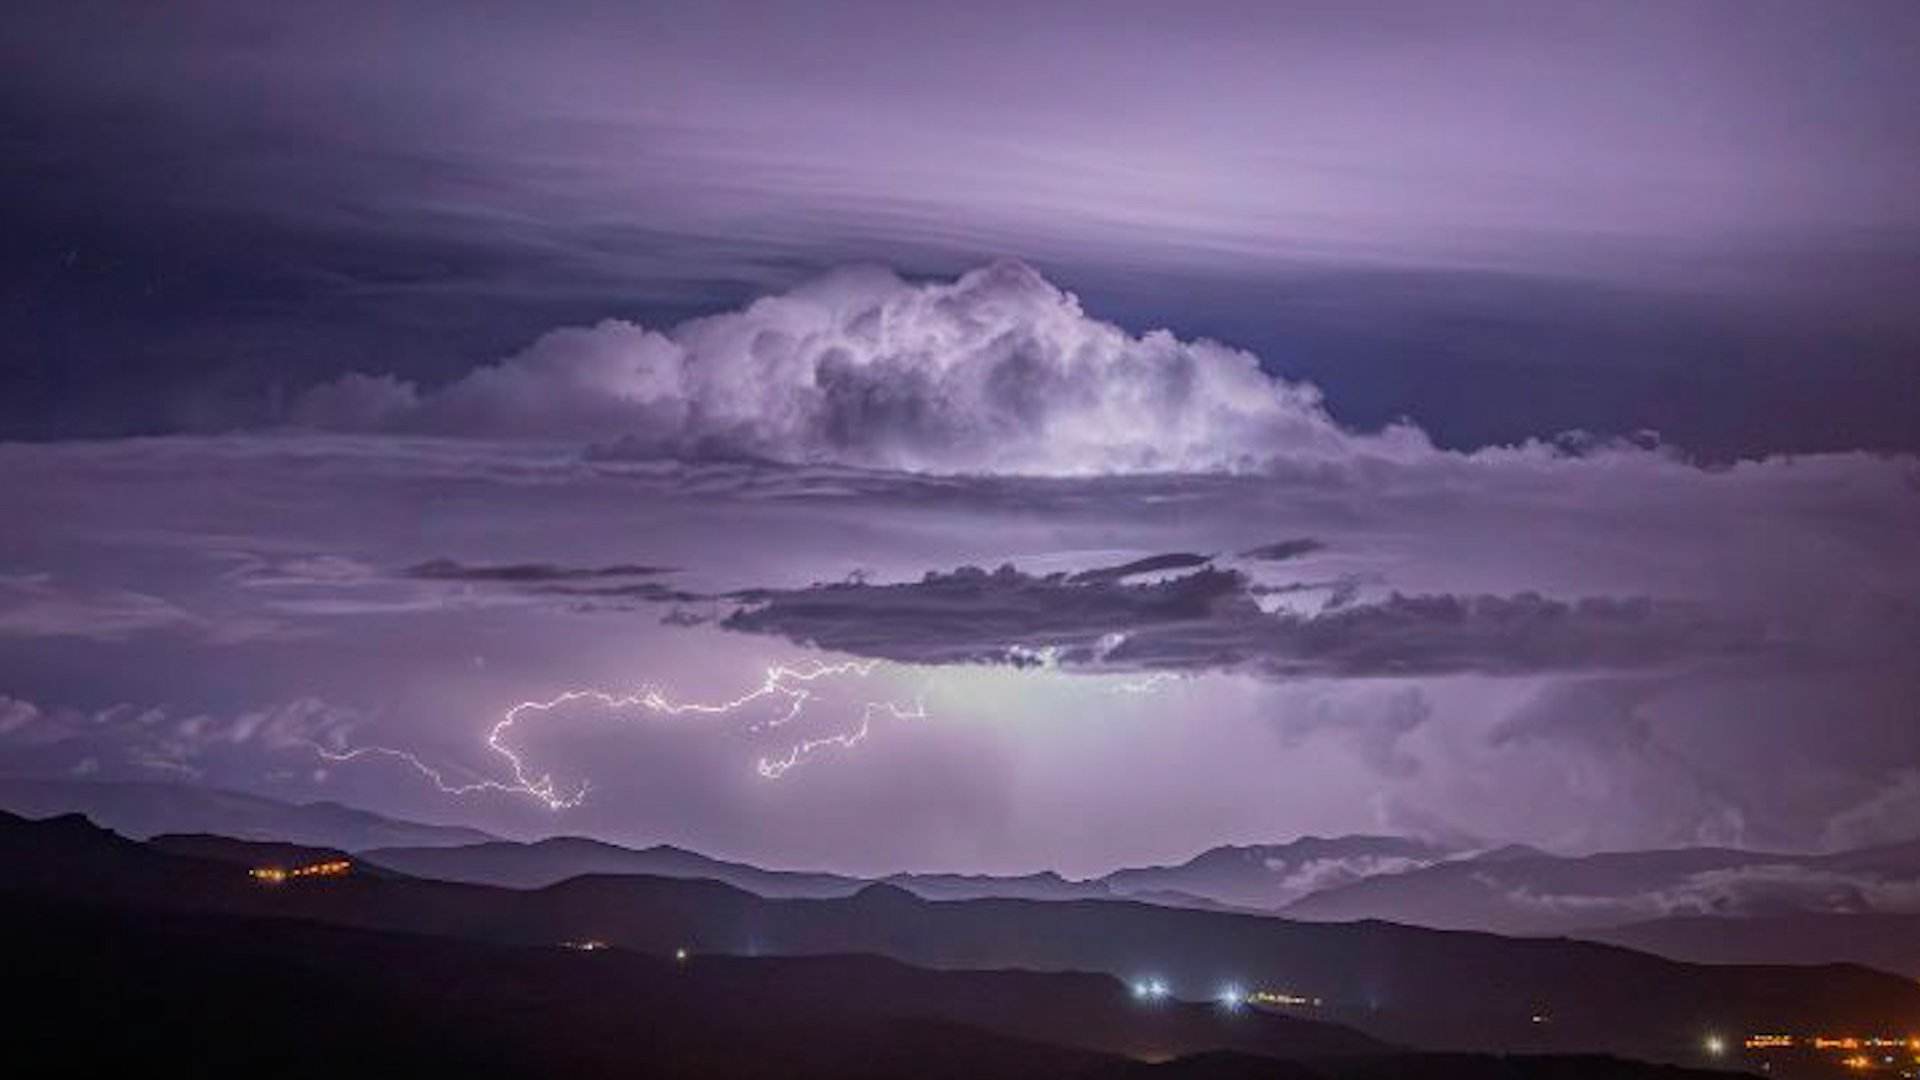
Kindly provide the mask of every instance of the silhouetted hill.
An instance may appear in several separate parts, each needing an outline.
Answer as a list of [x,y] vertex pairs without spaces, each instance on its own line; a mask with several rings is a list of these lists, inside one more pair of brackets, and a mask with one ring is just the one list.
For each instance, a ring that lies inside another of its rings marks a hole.
[[367,929],[438,934],[494,943],[536,946],[589,938],[660,955],[685,946],[696,955],[793,956],[872,954],[932,968],[1101,972],[1123,979],[1160,978],[1182,998],[1206,999],[1224,987],[1289,989],[1325,999],[1316,1015],[1394,1042],[1436,1049],[1596,1051],[1680,1061],[1696,1058],[1703,1032],[1790,1029],[1902,1030],[1920,1010],[1920,986],[1860,968],[1700,967],[1588,942],[1513,939],[1369,923],[1329,925],[1113,901],[925,901],[897,888],[877,884],[840,900],[768,900],[723,884],[649,877],[589,876],[533,891],[359,875],[261,888],[230,864],[174,856],[113,836],[74,818],[34,823],[0,818],[0,850],[11,888],[44,896],[79,897],[162,909],[292,917]]
[[510,946],[345,928],[292,920],[136,910],[89,901],[58,902],[0,890],[0,934],[16,984],[34,991],[9,1007],[8,1066],[24,1075],[173,1075],[298,1077],[680,1077],[725,1080],[915,1077],[924,1080],[1240,1080],[1456,1080],[1675,1080],[1706,1075],[1615,1060],[1464,1057],[1392,1052],[1343,1036],[1362,1053],[1292,1060],[1213,1050],[1152,1065],[993,1029],[1045,1029],[1079,1043],[1120,1041],[1144,1047],[1224,1037],[1244,1043],[1300,1027],[1281,1018],[1195,1006],[1138,1006],[1107,980],[1073,975],[924,971],[865,956],[764,960],[701,956],[682,961],[636,953]]
[[0,809],[34,819],[75,812],[125,836],[144,838],[167,833],[200,833],[356,851],[373,847],[400,845],[426,846],[479,843],[495,838],[477,829],[408,822],[329,802],[290,804],[255,795],[170,783],[98,782],[0,777]]
[[1081,881],[1069,880],[1051,871],[1019,876],[914,873],[892,875],[882,880],[925,899],[938,900],[956,900],[990,898],[1010,898],[1040,900],[1092,899],[1109,898],[1114,894],[1104,881],[1098,879]]
[[340,928],[287,920],[138,912],[86,904],[57,904],[0,893],[11,974],[34,993],[10,1008],[8,1064],[22,1075],[150,1075],[308,1077],[587,1077],[812,1078],[925,1076],[948,1079],[1083,1077],[1108,1060],[1099,1054],[1026,1041],[902,1011],[864,1011],[828,995],[797,994],[774,972],[759,980],[633,954],[513,947]]
[[250,869],[257,867],[277,867],[283,869],[342,860],[352,862],[354,873],[400,878],[400,873],[365,861],[351,853],[335,849],[262,841],[246,841],[203,834],[164,834],[145,841],[147,848],[164,853],[202,860],[215,861]]
[[1920,914],[1828,914],[1808,913],[1765,917],[1679,917],[1580,932],[1577,936],[1590,940],[1610,942],[1685,961],[1705,963],[1772,963],[1805,964],[1847,961],[1920,979]]
[[543,887],[586,874],[642,874],[663,877],[722,881],[766,897],[834,897],[851,895],[866,884],[864,880],[830,874],[765,870],[747,864],[728,862],[664,844],[639,850],[580,837],[558,837],[530,843],[499,841],[459,846],[375,848],[361,853],[366,861],[414,876],[523,889]]
[[301,865],[350,858],[350,853],[338,849],[268,841],[237,840],[228,837],[204,834],[162,834],[146,840],[147,847],[164,853],[229,863],[246,867]]

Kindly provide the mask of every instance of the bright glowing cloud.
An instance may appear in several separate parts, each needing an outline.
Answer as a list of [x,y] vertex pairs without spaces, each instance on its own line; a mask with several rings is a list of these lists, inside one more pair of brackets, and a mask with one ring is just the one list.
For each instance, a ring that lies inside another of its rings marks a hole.
[[1064,475],[1127,472],[1249,471],[1281,458],[1295,462],[1427,451],[1425,435],[1407,426],[1368,436],[1345,431],[1329,417],[1314,386],[1270,378],[1251,354],[1209,341],[1183,341],[1162,330],[1138,336],[1085,314],[1078,300],[1017,261],[1001,261],[948,282],[913,284],[877,268],[842,271],[732,312],[689,322],[662,333],[619,320],[551,332],[520,354],[429,392],[391,376],[352,374],[309,390],[294,410],[296,421],[315,427],[592,441],[604,457],[752,458],[918,471]]

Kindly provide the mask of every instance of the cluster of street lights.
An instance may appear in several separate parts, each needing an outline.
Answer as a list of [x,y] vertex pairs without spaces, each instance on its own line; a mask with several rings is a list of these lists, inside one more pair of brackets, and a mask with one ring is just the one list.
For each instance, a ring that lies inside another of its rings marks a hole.
[[[1156,977],[1137,980],[1131,984],[1132,997],[1140,1001],[1159,1001],[1171,998],[1171,989],[1164,980]],[[1220,989],[1213,1001],[1222,1008],[1233,1012],[1242,1008],[1250,1001],[1246,992],[1237,984],[1230,984]]]
[[1170,990],[1165,982],[1157,978],[1135,981],[1132,986],[1133,996],[1139,1000],[1158,1000],[1166,998],[1170,995]]

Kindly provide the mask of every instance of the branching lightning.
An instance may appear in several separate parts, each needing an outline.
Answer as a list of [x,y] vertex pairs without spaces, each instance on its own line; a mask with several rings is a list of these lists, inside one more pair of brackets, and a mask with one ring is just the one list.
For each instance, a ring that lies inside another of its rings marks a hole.
[[863,708],[860,725],[852,731],[803,741],[796,744],[782,757],[771,759],[762,756],[756,764],[756,771],[765,778],[776,779],[817,751],[830,746],[849,748],[864,740],[870,732],[872,720],[877,713],[884,712],[896,719],[925,719],[928,715],[922,702],[916,700],[912,707],[904,707],[892,702],[869,702]]
[[[504,741],[507,733],[523,721],[581,701],[615,711],[636,710],[660,716],[731,714],[766,699],[784,699],[785,707],[774,717],[751,724],[748,731],[773,731],[797,720],[817,695],[810,685],[822,679],[844,676],[868,677],[881,662],[857,660],[806,667],[770,666],[760,684],[733,699],[717,702],[676,702],[658,687],[648,687],[632,694],[620,694],[594,689],[569,689],[550,699],[522,701],[508,709],[490,728],[484,742],[489,750],[506,760],[512,779],[485,779],[464,783],[448,782],[445,772],[408,751],[378,745],[335,750],[313,742],[313,749],[325,760],[344,763],[367,757],[389,757],[410,765],[443,793],[457,796],[489,791],[529,796],[555,812],[579,806],[592,786],[584,781],[575,789],[563,789],[550,773],[532,776],[522,755]],[[903,720],[926,719],[924,703],[916,699],[911,706],[882,700],[864,703],[858,725],[846,732],[800,740],[779,756],[760,756],[755,767],[761,777],[776,780],[817,753],[832,747],[848,749],[867,739],[877,715]]]

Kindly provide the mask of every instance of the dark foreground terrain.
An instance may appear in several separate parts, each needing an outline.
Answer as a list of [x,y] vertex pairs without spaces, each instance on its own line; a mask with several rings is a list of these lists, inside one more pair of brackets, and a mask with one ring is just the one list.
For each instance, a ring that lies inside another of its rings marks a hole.
[[[170,914],[8,895],[1,899],[12,984],[23,991],[8,1053],[17,1075],[491,1076],[1082,1078],[1460,1078],[1677,1080],[1712,1074],[1597,1057],[1434,1055],[1400,1052],[1340,1031],[1300,1031],[1276,1018],[1191,1005],[1133,1007],[1116,994],[1094,1007],[1072,1001],[1082,976],[926,972],[872,958],[748,959],[700,957],[685,961],[625,952],[489,945],[443,938],[353,930],[294,920]],[[1218,1050],[1150,1062],[1030,1036],[1046,1030],[1069,1043],[1111,1041],[1123,1020],[1147,1043],[1257,1042],[1302,1053],[1294,1059]]]
[[[187,1075],[341,1075],[824,1077],[1450,1077],[1633,1078],[1705,1075],[1594,1054],[1426,1054],[1406,1048],[1425,1045],[1333,1022],[1207,1002],[1144,1001],[1111,975],[1077,973],[1062,961],[1108,940],[1114,950],[1155,931],[1171,935],[1160,947],[1239,948],[1313,962],[1323,933],[1348,946],[1365,927],[1320,927],[1120,903],[925,902],[887,890],[835,901],[769,901],[715,883],[593,877],[543,890],[520,891],[366,874],[258,885],[242,865],[251,852],[300,853],[207,840],[162,848],[123,839],[71,816],[37,823],[0,816],[0,920],[14,997],[8,1060],[24,1075],[100,1075],[122,1070]],[[1446,974],[1422,966],[1456,960],[1461,998],[1486,995],[1471,979],[1527,977],[1500,949],[1515,943],[1562,978],[1601,957],[1592,975],[1643,978],[1655,998],[1716,989],[1758,1009],[1775,995],[1810,995],[1816,1009],[1912,1010],[1915,988],[1855,969],[1697,969],[1597,946],[1418,933],[1447,946],[1437,955],[1408,937],[1407,978],[1441,985]],[[1352,957],[1357,970],[1379,972],[1389,937]],[[1599,1008],[1621,992],[1596,983]],[[932,952],[938,962],[917,967],[902,960]],[[567,946],[590,940],[613,943],[590,951]],[[969,965],[969,957],[1007,958],[1003,964]],[[1543,946],[1576,950],[1558,959]]]

